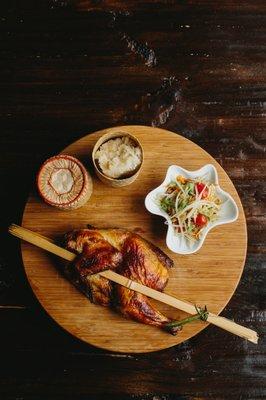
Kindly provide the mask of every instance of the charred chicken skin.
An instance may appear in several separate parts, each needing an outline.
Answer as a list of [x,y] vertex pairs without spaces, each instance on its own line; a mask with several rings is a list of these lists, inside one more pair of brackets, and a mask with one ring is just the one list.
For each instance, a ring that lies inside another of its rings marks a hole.
[[78,254],[74,262],[65,266],[64,273],[70,281],[90,299],[93,303],[110,307],[127,317],[140,322],[162,328],[173,334],[177,332],[178,328],[168,328],[167,324],[173,320],[165,316],[152,305],[146,296],[112,282],[96,273],[109,269],[113,270],[122,275],[156,290],[163,291],[168,281],[168,269],[173,266],[172,260],[157,247],[148,242],[138,235],[122,229],[98,229],[90,227],[86,229],[75,230],[64,235],[64,245],[66,249]]

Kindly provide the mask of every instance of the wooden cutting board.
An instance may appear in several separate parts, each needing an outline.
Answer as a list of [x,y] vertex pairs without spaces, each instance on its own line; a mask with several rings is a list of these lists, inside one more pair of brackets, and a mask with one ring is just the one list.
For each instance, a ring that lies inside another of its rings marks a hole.
[[[23,226],[53,239],[68,231],[77,228],[82,228],[89,224],[99,227],[122,227],[136,232],[157,245],[174,260],[175,266],[170,272],[170,278],[165,292],[201,306],[206,304],[210,311],[219,314],[227,304],[237,287],[245,262],[247,243],[247,237],[245,217],[239,197],[233,184],[223,169],[208,153],[192,142],[175,133],[161,129],[143,126],[122,126],[124,127],[106,129],[86,136],[67,147],[62,153],[72,155],[80,159],[88,168],[93,178],[93,194],[88,203],[80,209],[72,211],[60,211],[45,204],[35,192],[31,194],[26,205],[23,218]],[[71,334],[92,345],[113,351],[134,353],[155,351],[178,344],[200,332],[208,324],[201,322],[195,322],[185,326],[182,332],[175,337],[156,328],[128,320],[106,308],[92,304],[59,274],[56,268],[59,260],[30,244],[22,243],[22,254],[26,273],[30,284],[39,301],[52,318]],[[234,223],[217,227],[209,233],[203,246],[197,254],[183,256],[172,253],[165,245],[166,227],[162,218],[148,213],[144,206],[144,199],[147,193],[161,183],[170,164],[177,164],[189,170],[197,169],[210,162],[216,166],[221,187],[232,195],[239,208],[239,219]],[[134,134],[142,143],[145,156],[143,168],[137,180],[129,186],[121,188],[110,188],[98,180],[93,172],[90,157],[94,145],[101,135],[117,130],[121,130]],[[163,313],[176,319],[183,318],[185,313],[162,304],[155,304]]]

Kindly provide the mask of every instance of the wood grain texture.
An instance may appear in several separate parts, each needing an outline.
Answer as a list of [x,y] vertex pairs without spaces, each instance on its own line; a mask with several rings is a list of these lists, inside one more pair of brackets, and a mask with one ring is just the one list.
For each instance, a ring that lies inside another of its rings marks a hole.
[[[138,2],[132,1],[38,0],[1,0],[0,15],[0,123],[0,179],[1,183],[0,210],[0,304],[6,308],[0,309],[0,398],[6,400],[43,400],[132,399],[136,400],[265,399],[265,322],[266,212],[265,103],[266,99],[265,26],[265,0],[246,1],[228,0],[217,2],[211,0]],[[43,161],[83,135],[106,127],[127,124],[149,125],[153,123],[187,137],[210,153],[228,173],[239,193],[246,214],[248,233],[248,255],[243,275],[235,293],[222,314],[258,331],[261,339],[256,347],[211,326],[195,337],[179,345],[160,352],[127,356],[96,349],[73,338],[52,321],[33,296],[24,274],[17,240],[9,237],[7,227],[13,222],[20,224],[25,202],[39,166]],[[151,66],[145,65],[150,56],[150,61],[157,59]],[[23,308],[10,309],[11,305]]]
[[[245,261],[247,240],[245,217],[237,192],[227,175],[214,159],[192,142],[174,133],[161,129],[142,126],[123,126],[103,130],[99,132],[90,134],[67,147],[62,153],[71,155],[83,161],[89,167],[89,172],[93,175],[91,156],[94,145],[102,135],[120,130],[133,134],[142,144],[145,156],[143,166],[138,179],[129,186],[121,188],[111,188],[94,177],[93,182],[94,191],[88,203],[82,208],[68,212],[59,211],[43,203],[35,194],[31,195],[26,205],[23,217],[23,226],[53,239],[70,230],[84,227],[88,224],[101,228],[116,227],[127,229],[140,234],[162,249],[174,260],[175,266],[170,272],[170,278],[167,287],[168,293],[195,304],[202,306],[206,305],[211,312],[219,314],[231,297],[239,281]],[[56,262],[49,255],[27,243],[22,243],[22,254],[26,273],[30,284],[38,299],[48,313],[65,329],[78,338],[93,345],[112,351],[135,353],[160,350],[183,342],[202,330],[206,324],[197,322],[188,325],[175,337],[155,328],[127,320],[107,309],[92,304],[62,277],[56,268]],[[196,254],[189,256],[176,255],[168,250],[165,243],[166,228],[162,219],[150,214],[145,208],[144,201],[146,194],[163,181],[167,168],[173,164],[177,164],[188,170],[196,170],[211,162],[216,166],[221,187],[232,195],[237,202],[240,212],[238,222],[215,228],[208,235],[202,249]],[[166,305],[158,304],[159,310],[175,319],[182,318],[183,313]]]

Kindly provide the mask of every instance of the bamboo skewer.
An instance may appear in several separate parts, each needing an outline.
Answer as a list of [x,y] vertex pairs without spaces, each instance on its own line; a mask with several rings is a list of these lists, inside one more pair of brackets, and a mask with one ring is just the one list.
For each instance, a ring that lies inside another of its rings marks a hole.
[[[107,271],[100,272],[99,275],[130,289],[138,292],[156,300],[193,315],[195,314],[195,306],[192,304],[182,300],[180,300],[169,294],[157,291],[146,286],[131,280],[111,270],[105,270]],[[32,231],[14,224],[9,227],[9,233],[21,239],[37,246],[68,261],[73,261],[77,255],[56,245],[52,240]],[[230,320],[209,312],[207,321],[231,333],[248,340],[253,343],[258,344],[258,336],[256,332],[248,328],[242,326]]]

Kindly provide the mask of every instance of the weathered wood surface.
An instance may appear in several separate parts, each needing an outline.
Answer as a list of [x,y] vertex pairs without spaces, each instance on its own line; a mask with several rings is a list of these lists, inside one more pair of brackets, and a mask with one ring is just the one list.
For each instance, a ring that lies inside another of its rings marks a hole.
[[60,329],[42,310],[35,300],[25,280],[17,242],[5,234],[9,222],[20,222],[24,204],[36,170],[41,161],[90,131],[121,124],[151,124],[180,132],[204,148],[225,168],[239,192],[247,216],[249,239],[248,256],[244,274],[236,293],[223,314],[257,330],[262,337],[265,332],[265,170],[265,42],[266,6],[264,1],[238,1],[140,2],[108,1],[104,2],[74,1],[8,1],[1,2],[0,26],[1,42],[1,107],[0,111],[1,127],[0,143],[1,215],[0,304],[19,308],[0,308],[1,337],[0,399],[77,399],[132,398],[160,400],[208,398],[221,399],[265,399],[265,349],[262,339],[257,347],[246,343],[213,327],[178,347],[148,355],[119,355],[97,350],[77,341]]

